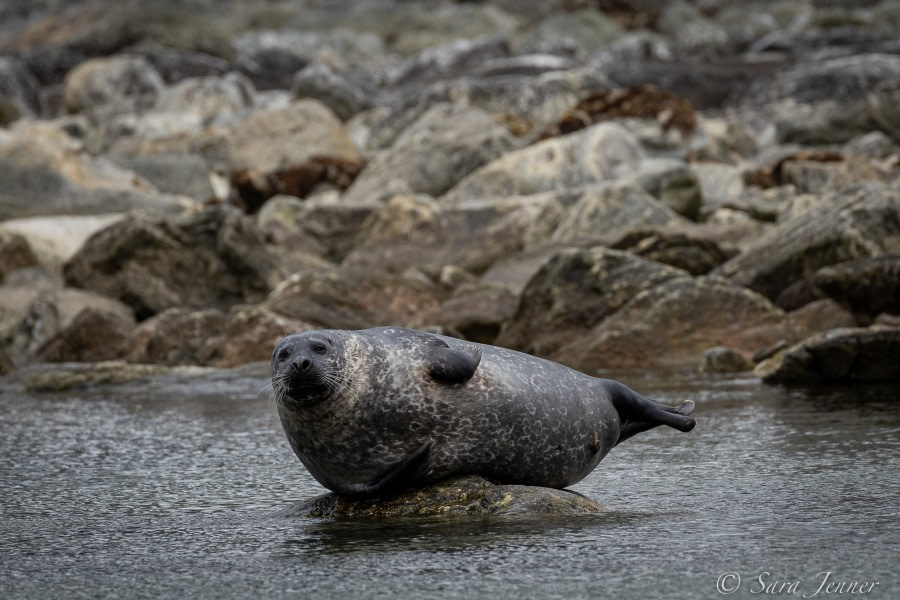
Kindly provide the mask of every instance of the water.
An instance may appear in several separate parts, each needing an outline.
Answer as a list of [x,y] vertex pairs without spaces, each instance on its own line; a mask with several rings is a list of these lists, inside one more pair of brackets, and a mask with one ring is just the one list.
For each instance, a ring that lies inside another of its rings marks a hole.
[[717,580],[729,590],[742,577],[735,597],[826,597],[826,588],[816,593],[822,580],[878,583],[867,597],[900,598],[900,479],[897,472],[900,425],[897,386],[864,386],[808,391],[765,386],[752,379],[702,379],[691,374],[619,373],[619,379],[670,404],[688,397],[696,399],[698,426],[690,435],[658,428],[618,446],[576,490],[598,500],[607,510],[604,514],[573,517],[454,518],[356,523],[293,520],[274,515],[290,503],[323,493],[291,453],[263,387],[265,378],[222,372],[197,379],[157,378],[152,381],[61,393],[24,394],[8,383],[0,383],[0,596],[4,598],[382,598],[718,598]]

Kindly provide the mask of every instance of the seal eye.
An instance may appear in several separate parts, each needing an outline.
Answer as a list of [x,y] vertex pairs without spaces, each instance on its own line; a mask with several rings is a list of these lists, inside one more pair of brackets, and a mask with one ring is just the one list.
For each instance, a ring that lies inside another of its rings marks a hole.
[[327,347],[323,344],[319,342],[315,342],[310,345],[311,351],[317,354],[324,355],[327,351]]
[[283,348],[277,355],[277,360],[280,362],[285,360],[290,356],[290,352],[288,348]]

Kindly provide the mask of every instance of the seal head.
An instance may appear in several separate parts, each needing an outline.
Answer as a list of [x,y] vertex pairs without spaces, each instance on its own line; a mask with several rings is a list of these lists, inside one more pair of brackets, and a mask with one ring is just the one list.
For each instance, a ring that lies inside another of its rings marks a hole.
[[328,399],[342,385],[345,371],[342,351],[338,351],[334,338],[322,332],[313,331],[284,338],[277,346],[272,355],[273,385],[277,397],[282,398],[298,407],[309,407],[314,406]]

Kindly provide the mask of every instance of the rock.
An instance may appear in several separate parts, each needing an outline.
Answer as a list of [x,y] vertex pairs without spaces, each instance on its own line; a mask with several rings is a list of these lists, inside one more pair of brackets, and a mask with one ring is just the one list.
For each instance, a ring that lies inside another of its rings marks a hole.
[[744,252],[716,269],[715,273],[729,278],[737,284],[754,289],[781,304],[780,296],[794,283],[808,280],[820,268],[852,259],[900,254],[900,192],[879,184],[861,184],[824,198],[817,209],[807,211],[777,225],[761,237]]
[[231,72],[223,76],[194,77],[185,79],[162,90],[151,108],[156,112],[185,113],[196,116],[204,125],[215,123],[227,123],[233,121],[239,116],[246,113],[256,105],[256,91],[251,81],[241,74]]
[[0,56],[0,127],[4,127],[22,117],[31,117],[40,115],[42,111],[42,106],[40,94],[40,84],[22,60],[12,56]]
[[480,168],[466,177],[443,196],[442,201],[455,202],[471,199],[524,195],[588,185],[621,176],[634,169],[643,157],[643,153],[634,137],[618,124],[601,123],[569,135],[552,138],[525,148],[510,152]]
[[421,91],[423,87],[439,81],[452,80],[468,75],[489,60],[509,56],[510,52],[508,42],[503,36],[486,36],[473,39],[459,39],[431,48],[424,49],[415,56],[409,59],[391,73],[388,82],[389,87]]
[[354,499],[331,493],[296,503],[280,512],[279,516],[287,518],[376,519],[383,518],[461,515],[513,515],[534,513],[549,514],[585,514],[602,512],[602,508],[591,500],[574,492],[534,486],[512,485],[496,485],[479,476],[466,476],[448,480],[422,488],[408,491],[394,497],[382,499]]
[[133,173],[119,168],[103,157],[94,158],[84,153],[82,145],[59,130],[49,131],[28,131],[4,141],[0,138],[0,220],[45,215],[83,215],[122,212],[138,208],[157,213],[180,212],[192,204],[187,198],[159,194],[150,184]]
[[354,250],[346,256],[343,265],[382,269],[392,272],[401,272],[413,266],[436,280],[445,266],[454,265],[475,274],[482,273],[495,262],[528,246],[548,239],[576,195],[564,192],[469,202],[446,206],[425,196],[395,196],[374,213],[364,226]]
[[539,53],[535,54],[527,54],[505,58],[499,58],[488,60],[476,71],[475,76],[482,78],[536,76],[553,71],[568,71],[574,69],[578,66],[576,62],[568,58],[551,54]]
[[747,355],[790,335],[790,328],[784,313],[761,295],[717,277],[673,277],[634,296],[624,306],[591,329],[585,330],[548,357],[589,373],[601,368],[621,368],[694,367],[708,348],[725,344]]
[[172,85],[187,79],[198,78],[212,78],[225,75],[230,71],[229,61],[217,56],[202,52],[165,47],[138,46],[129,48],[127,53],[140,56],[150,63],[168,85]]
[[441,304],[440,308],[432,315],[422,320],[447,330],[451,335],[479,343],[493,344],[499,333],[502,325],[514,315],[518,304],[518,297],[503,284],[477,282],[479,283],[465,283],[457,287],[449,298]]
[[365,201],[382,201],[397,193],[417,193],[439,196],[474,170],[510,151],[516,144],[511,135],[488,114],[478,109],[447,104],[439,104],[426,112],[397,138],[391,148],[376,155],[368,164],[344,196],[344,202]]
[[719,346],[711,348],[704,353],[699,369],[703,373],[737,373],[751,370],[752,366],[742,353],[733,348]]
[[824,298],[810,302],[799,308],[788,313],[788,320],[793,333],[790,338],[792,342],[797,341],[814,333],[837,328],[857,326],[857,320],[854,315],[845,308],[831,299]]
[[270,295],[263,306],[289,318],[314,324],[321,328],[360,329],[381,325],[424,326],[421,320],[422,315],[432,314],[438,309],[446,294],[429,282],[410,274],[396,275],[375,271],[370,268],[338,267],[323,267],[303,270],[295,273],[281,283]]
[[152,107],[166,83],[148,61],[140,57],[123,55],[104,58],[94,58],[80,64],[67,74],[65,83],[64,102],[68,111],[77,112],[104,107],[106,114],[115,113],[141,112]]
[[687,277],[683,271],[637,257],[629,253],[600,247],[586,249],[570,248],[560,250],[544,263],[522,291],[517,311],[504,327],[496,341],[499,345],[546,357],[556,356],[560,348],[574,339],[592,335],[590,329],[620,309],[639,293],[671,279]]
[[874,258],[865,258],[847,261],[819,269],[813,277],[812,284],[831,298],[848,307],[855,312],[873,317],[881,313],[900,314],[900,254]]
[[35,217],[8,220],[0,223],[0,237],[7,235],[20,236],[24,238],[40,264],[51,271],[61,271],[62,267],[82,246],[86,240],[96,233],[123,218],[119,213],[111,215],[60,216]]
[[0,345],[0,376],[4,376],[11,372],[15,370],[15,366],[5,349]]
[[288,107],[257,112],[236,124],[227,136],[226,148],[229,164],[232,170],[251,169],[265,173],[304,163],[314,156],[325,156],[357,163],[361,158],[349,138],[343,125],[327,107],[315,100],[299,100],[292,102]]
[[39,261],[27,239],[23,236],[12,231],[0,229],[0,283],[2,283],[7,274],[20,269],[38,265]]
[[719,243],[706,233],[710,228],[694,229],[681,228],[677,225],[671,226],[641,227],[628,230],[616,241],[609,244],[611,248],[625,250],[648,259],[684,270],[693,275],[701,275],[706,274],[738,253],[737,250]]
[[873,328],[851,328],[837,329],[815,335],[802,341],[780,354],[758,365],[755,372],[767,383],[805,384],[847,381],[856,382],[894,380],[900,379],[900,332],[899,327],[877,327]]
[[627,32],[619,23],[602,12],[592,8],[586,8],[570,12],[552,11],[535,25],[514,37],[515,45],[521,48],[540,48],[552,43],[559,44],[562,39],[570,41],[579,55],[588,55],[620,38]]
[[132,307],[138,319],[143,320],[170,307],[217,308],[225,310],[234,305],[262,301],[283,275],[278,254],[264,244],[261,234],[252,222],[234,209],[220,206],[208,208],[196,214],[177,218],[154,218],[133,214],[93,236],[65,266],[64,273],[68,285],[93,290],[121,300]]
[[580,197],[553,233],[553,240],[571,242],[581,240],[594,240],[633,227],[677,223],[681,218],[666,206],[639,188],[623,184],[607,184],[582,188]]
[[120,167],[132,171],[149,182],[162,193],[189,197],[199,202],[204,202],[213,198],[215,194],[210,179],[210,170],[205,160],[197,154],[162,153],[116,159],[113,161]]
[[53,336],[40,346],[37,352],[37,359],[42,362],[96,362],[116,359],[122,356],[122,346],[135,327],[135,321],[129,310],[118,310],[114,311],[88,307],[82,310]]
[[655,27],[660,31],[670,36],[680,46],[685,48],[713,50],[725,47],[728,41],[728,34],[713,21],[705,17],[696,6],[683,0],[662,3]]
[[10,378],[11,382],[18,385],[23,392],[36,393],[54,393],[95,387],[99,385],[115,385],[152,378],[157,382],[161,376],[174,376],[193,379],[210,375],[211,369],[192,366],[169,367],[161,365],[131,364],[121,361],[106,361],[95,363],[62,363],[50,365],[37,364],[18,369]]
[[774,117],[778,141],[811,144],[842,143],[859,134],[877,130],[884,131],[896,141],[900,140],[900,120],[895,109],[900,99],[900,55],[870,53],[832,58],[813,63],[803,62],[778,76],[774,84]]
[[671,209],[676,213],[689,219],[696,220],[699,214],[703,199],[699,180],[695,173],[682,161],[676,159],[650,158],[643,161],[635,172],[624,179],[623,183],[632,185],[642,188]]
[[[97,348],[105,342],[100,338],[101,332],[109,333],[133,326],[133,318],[128,307],[110,298],[82,290],[55,287],[53,283],[35,284],[26,287],[0,286],[0,342],[14,362],[20,365],[30,362],[43,353],[43,349],[49,344],[51,353],[61,346],[64,340],[53,342],[61,333],[71,338],[91,315],[100,315],[101,319],[92,319],[95,325],[102,321],[107,322],[96,332],[99,338],[86,342],[93,348]],[[107,338],[112,345],[116,342],[113,338]],[[73,352],[78,353],[82,351],[74,347]]]
[[270,360],[273,349],[279,340],[287,335],[315,327],[307,323],[286,318],[260,306],[236,306],[226,312],[216,309],[195,311],[181,308],[171,308],[141,323],[125,343],[121,355],[130,362],[176,365],[188,364],[229,368],[246,363]]
[[355,114],[378,105],[382,101],[375,77],[361,67],[340,69],[331,64],[318,60],[314,60],[296,73],[292,81],[291,90],[293,96],[298,99],[309,98],[317,100],[329,107],[341,120],[346,121]]

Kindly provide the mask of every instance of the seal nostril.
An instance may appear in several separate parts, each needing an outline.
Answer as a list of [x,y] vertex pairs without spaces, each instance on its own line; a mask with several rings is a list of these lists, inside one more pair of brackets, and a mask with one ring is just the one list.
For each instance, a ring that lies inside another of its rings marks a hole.
[[311,359],[305,358],[300,363],[300,369],[305,372],[305,371],[309,370],[312,364],[310,360]]

